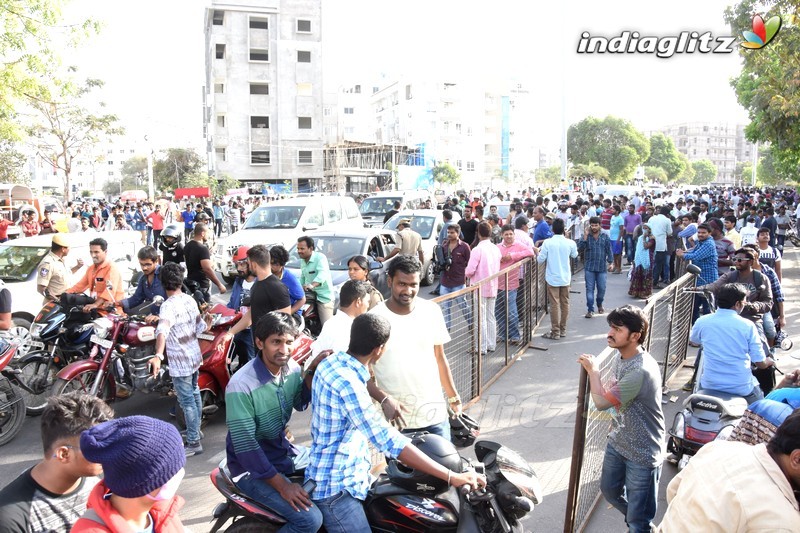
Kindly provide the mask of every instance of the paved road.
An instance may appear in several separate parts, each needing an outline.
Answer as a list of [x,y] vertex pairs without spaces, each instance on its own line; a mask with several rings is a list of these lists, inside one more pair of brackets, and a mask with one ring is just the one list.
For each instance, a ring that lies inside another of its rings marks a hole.
[[[548,350],[531,349],[507,372],[497,380],[470,412],[480,421],[483,438],[496,440],[520,452],[533,465],[545,488],[545,501],[523,522],[527,531],[562,532],[575,415],[576,393],[579,369],[576,359],[581,352],[599,353],[605,345],[606,322],[602,317],[585,320],[583,276],[580,272],[573,280],[572,311],[568,326],[568,338],[557,341],[543,340],[538,333],[532,345]],[[212,487],[208,475],[223,457],[226,431],[223,412],[212,418],[204,430],[206,454],[187,459],[186,477],[179,492],[188,502],[181,515],[186,526],[197,532],[209,531],[211,511],[222,499]],[[34,464],[41,455],[37,419],[30,417],[16,439],[2,448],[3,460],[0,469],[1,484],[5,484],[24,469]],[[169,421],[170,398],[137,393],[128,400],[117,402],[114,406],[118,416],[144,413]],[[601,502],[586,531],[595,532],[625,531],[624,522],[618,512]],[[627,295],[627,281],[624,276],[609,276],[606,309],[632,302]],[[797,294],[800,287],[797,263],[798,249],[789,248],[784,265],[784,282],[790,294]],[[309,443],[309,413],[295,413],[290,427],[299,443]],[[784,371],[800,367],[799,350],[778,353],[778,363]],[[662,475],[659,517],[665,509],[664,494],[667,483],[675,474],[675,468],[666,464]],[[790,332],[798,330],[799,305],[790,301],[786,312]],[[665,414],[669,425],[680,401],[665,403]],[[680,375],[674,381],[676,390],[668,396],[686,397],[679,389],[685,379]],[[430,299],[429,288],[422,288],[421,295]]]

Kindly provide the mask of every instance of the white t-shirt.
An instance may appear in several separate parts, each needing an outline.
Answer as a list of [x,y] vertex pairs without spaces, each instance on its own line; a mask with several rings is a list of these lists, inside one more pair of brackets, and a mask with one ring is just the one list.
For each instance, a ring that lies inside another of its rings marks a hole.
[[337,313],[326,322],[323,326],[319,336],[311,345],[312,354],[312,358],[316,358],[319,353],[325,350],[331,350],[335,353],[348,350],[350,340],[352,323],[354,319],[340,309]]
[[441,310],[437,304],[416,297],[414,310],[407,315],[399,315],[389,310],[384,301],[369,311],[389,319],[391,326],[390,338],[383,355],[374,366],[374,372],[378,386],[404,405],[410,411],[404,415],[408,428],[423,428],[443,422],[448,418],[447,407],[434,352],[434,345],[443,345],[451,340]]

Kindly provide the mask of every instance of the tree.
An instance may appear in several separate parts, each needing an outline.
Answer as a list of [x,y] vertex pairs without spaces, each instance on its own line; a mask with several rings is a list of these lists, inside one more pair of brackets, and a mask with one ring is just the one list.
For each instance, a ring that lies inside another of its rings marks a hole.
[[[103,81],[89,78],[81,85],[68,80],[53,80],[38,96],[29,98],[29,105],[38,112],[41,121],[29,126],[28,131],[33,146],[42,157],[53,162],[53,166],[61,170],[64,187],[64,198],[69,201],[72,193],[71,186],[72,165],[75,158],[88,151],[103,138],[124,134],[124,129],[118,125],[118,117],[113,114],[95,113],[84,106],[87,96],[96,89],[102,88]],[[101,111],[104,107],[102,101],[99,105]]]
[[709,159],[702,159],[704,160],[694,161],[692,164],[695,174],[692,182],[690,183],[697,185],[709,185],[717,177],[717,168]]
[[665,169],[659,166],[646,166],[644,169],[644,174],[647,181],[651,183],[660,183],[665,184],[669,181],[667,173]]
[[206,162],[201,157],[194,149],[188,148],[169,148],[163,152],[163,155],[155,160],[153,165],[154,181],[154,187],[162,192],[173,191],[178,188],[184,188],[188,187],[186,177],[189,175],[200,174]]
[[663,183],[667,183],[667,181],[676,179],[685,168],[685,163],[680,157],[680,153],[675,147],[672,139],[661,133],[656,133],[650,137],[649,141],[650,145],[650,156],[644,163],[646,167],[659,167],[664,170],[668,180],[658,180]]
[[783,24],[777,36],[765,48],[754,50],[740,48],[740,54],[743,60],[741,73],[731,81],[739,102],[748,111],[750,123],[744,130],[749,141],[770,142],[776,173],[785,179],[794,177],[800,167],[800,93],[800,57],[797,53],[800,48],[800,17],[800,2],[796,0],[744,0],[726,10],[725,17],[732,30],[732,36],[752,29],[752,16],[759,12],[765,22],[775,15],[782,15]]
[[[756,172],[757,183],[762,186],[775,186],[782,185],[791,180],[786,180],[784,176],[777,167],[776,161],[771,147],[765,147],[761,151]],[[751,176],[747,179],[751,180]]]
[[8,141],[0,140],[0,183],[7,183],[28,184],[30,181],[30,176],[25,170],[26,156],[20,152],[16,150],[12,143]]
[[536,169],[535,173],[536,183],[540,186],[544,184],[559,184],[561,175],[561,166],[552,166],[550,167]]
[[649,143],[645,136],[626,120],[609,116],[604,119],[589,117],[580,122],[569,127],[567,135],[568,157],[575,164],[585,164],[596,163],[609,170],[610,179],[619,182],[627,181],[632,175],[637,167],[649,157],[650,153]]
[[[44,80],[59,66],[60,62],[56,49],[64,45],[75,44],[88,35],[97,31],[100,25],[92,19],[86,19],[82,24],[66,27],[61,24],[61,6],[64,0],[0,0],[0,18],[2,25],[0,32],[0,103],[0,139],[16,139],[20,137],[16,106],[31,97],[36,97],[42,93]],[[55,34],[60,38],[59,42],[54,41]]]
[[586,165],[582,164],[576,164],[569,168],[568,173],[570,179],[592,178],[596,180],[609,180],[609,171],[605,168],[595,163],[590,163]]
[[679,183],[683,183],[688,184],[692,183],[695,175],[695,171],[693,166],[686,155],[679,152],[679,157],[683,163],[684,169],[680,172],[675,181]]
[[435,182],[439,183],[442,188],[446,185],[455,185],[461,180],[461,176],[451,164],[447,162],[440,162],[432,168],[432,175]]

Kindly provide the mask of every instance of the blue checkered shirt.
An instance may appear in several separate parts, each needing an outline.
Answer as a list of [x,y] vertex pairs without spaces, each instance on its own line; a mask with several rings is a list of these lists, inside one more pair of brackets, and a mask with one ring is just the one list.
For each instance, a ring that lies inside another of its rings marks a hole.
[[683,258],[690,261],[701,269],[701,271],[697,285],[703,285],[713,283],[719,277],[718,266],[718,256],[714,239],[709,236],[704,240],[698,240],[696,246],[690,251],[685,253]]
[[610,240],[609,236],[601,232],[599,238],[595,239],[590,233],[587,239],[582,239],[577,242],[578,250],[585,250],[584,261],[586,271],[597,272],[605,272],[608,264],[613,263],[613,257]]
[[305,472],[306,479],[313,479],[318,484],[312,495],[314,500],[325,499],[345,491],[355,498],[364,501],[371,483],[370,472],[371,465],[369,443],[384,453],[396,458],[411,440],[389,425],[379,407],[372,400],[367,392],[366,383],[371,378],[367,368],[354,357],[345,352],[340,352],[327,358],[317,367],[312,386],[312,417],[311,430],[312,442],[309,465]]
[[782,288],[776,272],[768,265],[761,263],[760,265],[762,274],[763,274],[769,279],[772,291],[773,300],[776,304],[785,301],[784,293],[782,292]]

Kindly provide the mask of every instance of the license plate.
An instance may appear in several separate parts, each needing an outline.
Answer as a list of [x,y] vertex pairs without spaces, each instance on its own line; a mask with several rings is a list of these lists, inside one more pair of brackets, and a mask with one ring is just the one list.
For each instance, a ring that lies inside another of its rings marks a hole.
[[106,349],[111,348],[112,344],[113,344],[111,340],[101,338],[96,335],[92,335],[89,341],[101,347]]
[[32,340],[28,343],[31,350],[37,349],[41,350],[45,347],[44,343],[39,341]]

